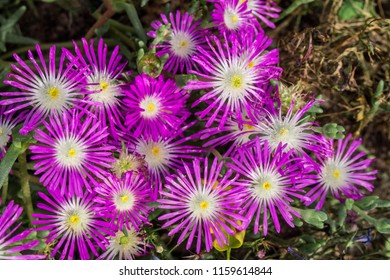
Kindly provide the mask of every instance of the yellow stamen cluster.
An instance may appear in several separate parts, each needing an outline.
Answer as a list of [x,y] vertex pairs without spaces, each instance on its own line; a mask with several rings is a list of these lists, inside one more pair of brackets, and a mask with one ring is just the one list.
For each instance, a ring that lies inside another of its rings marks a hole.
[[207,201],[202,201],[199,205],[201,209],[205,210],[206,209],[208,208],[209,204]]
[[160,153],[160,148],[158,147],[153,147],[152,150],[152,154],[156,156]]
[[234,75],[231,79],[231,87],[235,89],[237,89],[242,88],[243,84],[243,80],[241,76],[237,75]]
[[333,173],[333,177],[337,179],[340,177],[340,173],[339,170],[334,170]]
[[123,202],[125,202],[130,198],[126,195],[125,195],[121,196],[122,203]]
[[102,91],[106,90],[108,87],[108,83],[104,81],[103,80],[100,84],[100,87]]
[[54,99],[58,97],[60,92],[59,93],[59,89],[56,87],[51,87],[48,89],[48,93],[51,98]]
[[70,148],[72,149],[69,149],[68,154],[69,157],[74,157],[76,154],[76,150],[74,148]]
[[288,129],[284,128],[282,128],[279,133],[280,136],[284,138],[285,137],[288,135],[289,131]]
[[269,190],[271,188],[271,184],[267,181],[263,183],[262,186],[264,190]]

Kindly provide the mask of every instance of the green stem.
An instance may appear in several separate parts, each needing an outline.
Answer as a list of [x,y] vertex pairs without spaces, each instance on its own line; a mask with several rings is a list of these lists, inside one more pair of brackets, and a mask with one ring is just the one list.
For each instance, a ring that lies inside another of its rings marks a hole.
[[2,204],[5,204],[7,198],[8,188],[9,176],[7,176],[4,181],[3,185],[2,194]]
[[20,175],[20,180],[21,186],[24,202],[26,206],[27,214],[27,215],[31,225],[32,223],[33,205],[32,203],[30,187],[29,182],[29,177],[27,169],[27,165],[26,152],[24,152],[19,155],[18,160],[18,161],[20,165],[20,171],[19,169]]
[[366,211],[364,211],[355,205],[354,205],[352,209],[356,212],[362,217],[373,225],[377,222],[377,220],[371,217],[364,212]]
[[231,250],[230,246],[227,250],[227,260],[230,260],[231,258]]

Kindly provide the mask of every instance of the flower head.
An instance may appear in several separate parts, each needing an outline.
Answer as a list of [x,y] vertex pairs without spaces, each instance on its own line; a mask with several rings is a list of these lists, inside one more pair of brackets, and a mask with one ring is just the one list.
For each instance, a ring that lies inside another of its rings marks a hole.
[[161,16],[162,21],[158,20],[154,21],[151,25],[154,30],[152,30],[147,34],[151,37],[156,38],[158,30],[162,25],[171,24],[169,39],[164,40],[164,41],[156,46],[158,50],[156,54],[159,57],[169,53],[169,56],[165,63],[164,68],[167,71],[173,74],[180,73],[187,73],[187,71],[196,67],[192,59],[193,55],[197,52],[197,47],[205,43],[202,31],[197,28],[201,22],[200,20],[196,21],[194,20],[194,16],[187,13],[181,14],[181,11],[176,11],[176,14],[170,13],[169,18],[163,14]]
[[32,159],[36,161],[35,168],[37,169],[35,173],[40,174],[40,180],[47,188],[52,190],[61,188],[61,195],[66,193],[68,196],[81,195],[86,187],[90,192],[92,183],[97,184],[96,178],[104,179],[107,173],[106,169],[111,167],[113,146],[107,145],[106,138],[108,134],[105,128],[102,131],[100,122],[90,115],[84,115],[76,111],[72,111],[72,113],[64,114],[60,117],[57,116],[49,118],[49,122],[44,122],[45,130],[36,130],[35,138],[38,142],[30,147],[32,154]]
[[287,151],[293,148],[295,153],[304,154],[309,151],[312,151],[318,154],[325,155],[330,153],[329,141],[322,135],[315,133],[313,129],[316,124],[303,115],[314,105],[318,103],[317,101],[310,101],[302,108],[295,112],[293,112],[294,104],[291,104],[286,115],[283,115],[281,106],[277,111],[270,107],[266,117],[259,119],[256,123],[256,127],[258,131],[261,139],[268,142],[270,149],[275,150],[281,144],[286,146],[285,150]]
[[101,215],[112,223],[116,223],[120,228],[118,229],[123,230],[124,224],[128,228],[133,228],[138,231],[142,225],[147,222],[147,218],[151,207],[147,204],[150,200],[151,188],[144,179],[143,175],[130,171],[123,175],[122,180],[113,175],[104,178],[102,183],[95,187],[95,190],[98,194],[95,200],[97,204],[95,210]]
[[248,10],[250,10],[260,21],[264,22],[267,26],[271,28],[275,28],[275,24],[267,18],[278,18],[281,10],[273,1],[265,0],[240,0],[240,2],[246,2]]
[[134,140],[133,144],[137,153],[144,156],[145,161],[147,165],[149,177],[149,183],[152,187],[154,191],[153,192],[152,199],[157,198],[159,190],[161,190],[166,177],[169,175],[171,170],[183,170],[183,162],[190,160],[197,156],[200,153],[204,150],[196,146],[188,145],[183,144],[193,139],[193,136],[183,137],[181,135],[181,131],[180,131],[168,137],[160,137],[156,140],[142,137]]
[[65,52],[61,54],[58,67],[56,64],[56,46],[50,47],[48,64],[46,63],[39,45],[36,45],[36,50],[39,57],[40,65],[36,61],[31,51],[28,51],[28,57],[33,67],[28,66],[16,53],[14,56],[19,65],[11,65],[14,73],[8,74],[9,80],[5,80],[4,83],[19,89],[19,92],[1,92],[0,95],[7,98],[0,101],[0,105],[16,104],[13,108],[6,111],[6,114],[23,109],[27,112],[26,119],[19,133],[26,134],[35,128],[48,116],[59,115],[67,111],[74,106],[76,100],[80,98],[80,93],[83,71],[74,72],[74,62],[69,63],[65,62]]
[[263,221],[263,232],[265,236],[268,231],[268,214],[270,214],[277,232],[280,232],[280,223],[277,212],[278,211],[287,224],[294,228],[293,220],[293,216],[300,217],[299,213],[292,208],[290,204],[293,201],[292,196],[306,201],[308,199],[303,193],[302,188],[307,184],[312,182],[302,167],[302,163],[300,158],[291,158],[292,150],[286,153],[281,145],[273,152],[270,151],[267,141],[261,142],[259,138],[255,138],[244,148],[240,149],[236,156],[232,157],[233,163],[228,163],[228,167],[238,172],[242,177],[242,182],[246,187],[245,201],[240,212],[247,220],[243,227],[248,226],[250,222],[254,220],[254,233],[257,234],[259,229],[261,214]]
[[170,79],[165,80],[162,75],[156,79],[144,74],[137,76],[134,83],[125,91],[126,95],[124,100],[125,108],[125,124],[127,128],[136,138],[140,136],[151,137],[155,140],[160,136],[165,136],[178,129],[178,128],[190,114],[186,108],[186,102],[189,96],[187,92],[177,87],[175,82]]
[[235,234],[234,229],[241,230],[240,222],[244,219],[237,213],[240,208],[243,191],[241,186],[234,183],[238,176],[232,176],[231,170],[221,177],[222,162],[218,163],[216,157],[212,162],[211,167],[208,166],[208,157],[201,161],[195,159],[192,165],[184,164],[184,173],[179,171],[175,174],[168,177],[165,188],[161,193],[162,198],[158,200],[161,203],[159,208],[166,209],[170,212],[159,217],[159,220],[165,220],[163,228],[172,227],[168,234],[170,236],[181,232],[177,242],[178,244],[188,237],[186,248],[188,251],[196,238],[196,252],[199,253],[204,242],[206,251],[210,251],[212,247],[214,237],[222,248],[228,241],[226,234],[232,235]]
[[211,19],[214,24],[216,24],[221,32],[227,32],[232,33],[241,31],[245,30],[248,32],[255,32],[261,28],[256,19],[253,15],[251,11],[247,9],[247,2],[240,0],[227,0],[223,1],[219,1],[215,3],[215,7],[211,15]]
[[329,192],[338,199],[343,200],[342,195],[346,198],[357,200],[364,196],[364,192],[359,189],[359,187],[371,192],[374,187],[369,181],[375,180],[377,171],[378,170],[364,171],[371,166],[373,159],[363,159],[365,152],[357,152],[362,140],[351,140],[352,136],[348,135],[344,140],[342,139],[338,140],[336,149],[331,156],[325,157],[318,157],[320,162],[320,168],[314,176],[315,184],[306,195],[311,197],[311,202],[307,202],[308,205],[319,199],[316,208],[317,210],[321,209]]
[[96,194],[93,192],[86,192],[80,197],[75,196],[67,198],[54,191],[49,196],[43,193],[38,194],[46,203],[38,203],[38,207],[46,212],[33,214],[34,219],[33,224],[37,226],[37,231],[46,230],[50,231],[46,241],[47,245],[54,240],[58,240],[50,256],[51,258],[55,258],[59,254],[58,259],[75,259],[75,254],[82,259],[90,259],[90,252],[96,256],[99,255],[97,248],[105,250],[108,243],[107,236],[114,236],[114,232],[111,224],[98,217],[98,215],[94,210],[94,198]]
[[105,259],[109,260],[117,257],[120,260],[132,260],[136,257],[146,255],[147,253],[147,248],[151,246],[145,243],[144,239],[141,234],[133,229],[128,230],[124,228],[124,231],[118,230],[115,235],[109,237],[109,244],[106,251],[97,258],[100,259]]
[[15,224],[17,220],[21,215],[23,208],[18,205],[13,202],[15,201],[10,201],[0,216],[0,260],[11,260],[9,259],[17,260],[26,259],[30,260],[43,259],[47,257],[44,255],[24,253],[23,252],[31,249],[38,245],[39,245],[39,240],[35,240],[23,242],[30,233],[32,233],[33,229],[24,230],[24,231],[16,235],[13,235],[20,226],[22,222]]
[[[84,91],[87,92],[86,98],[89,102],[85,103],[86,109],[91,112],[95,113],[101,121],[102,126],[108,126],[113,136],[116,136],[116,128],[121,126],[123,122],[123,117],[120,111],[120,99],[123,95],[119,78],[128,62],[121,62],[122,57],[119,53],[119,46],[115,47],[110,56],[108,53],[108,48],[102,39],[99,40],[96,53],[93,39],[88,43],[83,37],[82,42],[83,47],[82,50],[74,42],[76,56],[66,51],[67,56],[73,61],[77,61],[77,68],[83,72],[85,78]],[[82,70],[87,68],[87,72]]]
[[207,39],[211,52],[199,47],[200,54],[193,59],[202,66],[202,72],[198,71],[192,71],[190,72],[197,75],[202,79],[195,81],[190,81],[185,88],[190,90],[205,89],[210,89],[192,105],[195,106],[202,102],[208,102],[208,107],[202,111],[197,113],[201,118],[208,118],[206,125],[207,128],[214,122],[219,114],[221,114],[219,127],[221,127],[226,123],[228,116],[233,115],[238,122],[240,129],[242,129],[243,123],[243,115],[251,111],[258,103],[262,104],[268,97],[264,88],[268,83],[271,78],[276,78],[281,74],[281,69],[276,66],[278,54],[276,50],[264,53],[265,49],[270,45],[271,41],[260,32],[255,38],[251,45],[244,49],[240,47],[242,39],[235,35],[225,36],[223,43],[215,36],[211,36]]

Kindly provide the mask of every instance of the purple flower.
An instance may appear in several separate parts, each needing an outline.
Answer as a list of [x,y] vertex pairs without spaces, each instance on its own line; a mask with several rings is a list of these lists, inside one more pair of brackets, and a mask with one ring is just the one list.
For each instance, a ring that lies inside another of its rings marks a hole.
[[284,221],[293,228],[293,216],[300,217],[299,213],[293,209],[289,202],[293,202],[293,197],[306,201],[309,199],[304,195],[303,187],[307,184],[313,182],[302,167],[302,162],[300,158],[292,157],[293,150],[285,152],[281,145],[273,152],[269,149],[267,141],[262,142],[257,138],[248,143],[245,148],[240,149],[235,157],[232,157],[233,163],[227,163],[228,167],[238,172],[242,177],[241,183],[246,186],[245,195],[246,199],[240,212],[248,221],[242,225],[244,228],[254,221],[254,233],[257,235],[261,221],[261,215],[263,222],[263,233],[267,236],[268,228],[268,215],[269,213],[277,232],[280,232],[280,223],[277,212],[279,212]]
[[68,198],[59,194],[59,192],[51,192],[49,196],[40,192],[39,195],[46,203],[37,203],[38,208],[42,209],[46,213],[37,213],[32,216],[38,220],[33,220],[33,224],[38,226],[37,231],[50,231],[46,241],[47,245],[53,241],[57,241],[56,245],[51,253],[50,257],[55,258],[59,253],[58,259],[72,259],[76,258],[85,259],[90,259],[90,253],[99,257],[98,248],[105,250],[108,243],[107,236],[114,236],[115,234],[111,224],[98,217],[97,213],[94,210],[94,201],[95,193],[86,192],[80,197],[74,196]]
[[109,244],[106,251],[97,258],[102,259],[111,260],[117,257],[120,260],[132,260],[136,257],[143,256],[147,254],[147,249],[151,247],[150,245],[146,243],[143,236],[138,232],[133,229],[128,230],[126,229],[123,231],[118,230],[114,236],[109,236]]
[[[251,137],[259,133],[259,130],[252,121],[248,119],[243,121],[243,127],[241,130],[237,121],[236,121],[234,117],[228,119],[223,127],[216,127],[206,128],[200,131],[200,140],[208,139],[208,141],[202,145],[205,147],[209,147],[212,149],[222,146],[228,145],[228,149],[223,153],[224,157],[228,157],[233,154],[243,145],[250,141]],[[211,137],[215,135],[215,139]]]
[[55,190],[60,188],[61,195],[67,194],[69,197],[75,194],[80,195],[84,192],[84,188],[91,192],[91,184],[97,184],[97,178],[104,179],[108,172],[104,169],[112,167],[110,163],[114,161],[112,154],[114,147],[107,145],[106,140],[108,134],[106,129],[101,129],[101,123],[90,115],[84,115],[74,110],[72,113],[64,114],[60,117],[56,116],[49,118],[49,122],[44,122],[45,130],[36,130],[35,139],[39,142],[29,147],[32,152],[32,159],[36,161],[35,168],[37,169],[35,174],[40,174],[40,180],[49,190]]
[[[83,48],[83,53],[74,42],[76,57],[68,51],[66,51],[67,56],[73,61],[78,61],[77,68],[83,72],[86,79],[84,86],[87,93],[86,98],[89,101],[85,103],[87,110],[96,114],[101,122],[102,126],[108,126],[113,136],[116,136],[116,128],[121,126],[123,122],[123,117],[120,111],[120,99],[123,95],[120,82],[118,80],[128,62],[121,62],[122,56],[118,54],[120,49],[117,45],[110,56],[108,53],[108,48],[102,39],[99,40],[97,50],[95,53],[94,41],[90,39],[90,45],[84,37],[82,40]],[[84,69],[88,69],[88,71],[83,71]]]
[[240,0],[241,2],[243,1],[247,3],[247,7],[260,21],[264,22],[267,26],[271,28],[275,28],[275,24],[268,19],[269,18],[278,18],[281,10],[273,1],[267,0]]
[[[16,115],[15,117],[14,112],[12,112],[12,106],[0,106],[0,160],[2,159],[4,155],[6,150],[6,146],[8,143],[12,134],[12,130],[19,122],[23,121],[25,115],[24,113]],[[8,111],[11,111],[11,113],[6,114],[4,113]]]
[[185,173],[179,171],[175,174],[168,177],[165,188],[161,193],[162,198],[158,200],[161,209],[166,209],[170,212],[161,216],[160,215],[159,220],[166,220],[162,227],[171,229],[167,235],[171,236],[181,232],[177,242],[179,245],[184,239],[188,238],[186,249],[189,250],[195,238],[196,240],[196,252],[200,253],[203,242],[208,253],[213,245],[213,239],[217,240],[218,244],[222,247],[228,243],[228,238],[227,234],[231,235],[235,234],[234,230],[241,230],[242,216],[237,214],[238,210],[241,208],[243,189],[240,185],[236,183],[237,176],[231,176],[233,171],[229,170],[224,175],[220,175],[223,165],[222,161],[219,164],[216,157],[213,161],[210,168],[208,164],[207,156],[204,161],[194,160],[192,166],[188,164],[184,164]]
[[124,101],[125,107],[125,123],[127,130],[131,131],[134,137],[138,137],[143,136],[147,138],[152,136],[152,139],[157,140],[159,136],[164,136],[170,134],[177,129],[190,114],[186,108],[186,102],[189,96],[187,92],[177,87],[175,82],[171,79],[165,80],[162,75],[156,79],[144,74],[140,76],[137,76],[134,83],[128,87]]
[[269,99],[268,93],[263,86],[268,84],[270,79],[279,77],[281,69],[275,66],[278,60],[278,54],[276,49],[265,53],[265,49],[270,45],[271,40],[259,33],[247,48],[240,47],[242,39],[234,35],[224,37],[225,41],[221,42],[216,36],[207,37],[207,41],[212,51],[208,51],[200,47],[199,50],[200,54],[194,57],[194,60],[202,67],[202,71],[191,71],[191,73],[198,75],[200,79],[196,81],[190,81],[185,88],[191,90],[206,89],[210,89],[192,105],[195,106],[202,102],[208,102],[207,108],[202,111],[197,113],[201,118],[208,118],[206,125],[207,128],[214,122],[219,114],[221,114],[219,127],[223,127],[229,116],[234,116],[239,124],[239,128],[242,129],[243,123],[243,116],[247,114],[252,119],[250,113],[259,103],[262,104],[265,99]]
[[269,107],[266,116],[258,120],[255,125],[256,129],[259,133],[261,139],[268,142],[270,149],[275,150],[280,145],[278,144],[286,145],[285,150],[294,149],[294,153],[305,154],[310,151],[322,155],[327,155],[331,152],[329,142],[323,135],[315,133],[313,129],[317,124],[309,120],[309,117],[304,114],[314,105],[318,104],[318,101],[310,101],[302,108],[294,112],[294,104],[292,103],[287,112],[286,115],[283,115],[281,105],[277,111],[273,107]]
[[[356,152],[362,141],[361,139],[351,141],[351,135],[348,135],[344,140],[340,139],[337,143],[337,150],[334,151],[332,155],[324,158],[318,157],[320,164],[319,170],[313,176],[315,183],[314,187],[306,194],[311,197],[311,202],[306,202],[307,206],[319,198],[316,208],[318,210],[322,208],[328,193],[340,200],[343,200],[342,195],[346,198],[357,200],[364,196],[364,194],[358,187],[365,189],[370,192],[373,190],[374,186],[369,182],[376,179],[377,170],[369,171],[364,171],[371,166],[373,159],[361,159],[366,155],[365,152]],[[330,141],[333,147],[333,140]]]
[[26,134],[35,128],[48,116],[60,115],[69,110],[80,97],[81,80],[84,71],[75,72],[73,63],[65,62],[65,52],[61,53],[58,68],[56,65],[56,46],[51,47],[49,53],[49,61],[46,63],[39,45],[36,45],[36,50],[38,54],[41,67],[36,61],[31,51],[28,51],[28,56],[30,61],[34,67],[30,68],[17,54],[13,54],[15,59],[19,65],[12,65],[13,73],[8,74],[9,80],[5,80],[4,83],[19,89],[21,91],[15,92],[1,92],[0,95],[7,98],[0,101],[0,105],[4,105],[15,104],[15,106],[4,113],[8,114],[23,109],[28,112],[23,126],[20,131],[21,134]]
[[182,136],[182,132],[181,130],[169,136],[164,137],[160,137],[156,140],[149,138],[140,137],[131,144],[134,148],[135,152],[143,156],[147,165],[149,177],[149,183],[153,189],[152,200],[157,198],[159,190],[161,190],[165,178],[170,174],[170,170],[183,169],[183,162],[187,160],[191,160],[199,154],[203,152],[203,149],[192,145],[183,145],[187,142],[194,139],[195,135],[184,137]]
[[187,73],[188,70],[192,69],[197,66],[192,59],[194,54],[197,52],[197,47],[201,45],[205,42],[203,32],[197,28],[201,22],[200,20],[194,22],[194,16],[187,13],[182,15],[180,11],[176,11],[176,14],[170,13],[168,19],[166,15],[161,14],[162,21],[158,20],[154,21],[151,25],[154,29],[147,33],[151,38],[156,38],[156,31],[163,25],[171,24],[170,32],[170,38],[164,41],[156,46],[158,50],[156,54],[160,57],[166,54],[169,54],[163,69],[173,74],[180,73]]
[[255,32],[261,28],[258,22],[250,10],[247,9],[247,2],[240,0],[226,0],[222,1],[215,2],[215,7],[211,15],[211,19],[214,24],[218,26],[219,30],[223,33],[223,32],[227,32],[231,33],[238,32],[245,30],[251,32]]
[[146,203],[150,202],[151,188],[144,179],[143,175],[130,171],[124,174],[120,180],[114,174],[103,179],[103,182],[96,186],[94,190],[99,194],[95,199],[96,204],[95,211],[114,224],[115,222],[120,228],[118,229],[123,230],[124,224],[128,228],[133,228],[139,232],[141,226],[148,221],[148,215],[151,209],[151,207]]
[[39,241],[35,240],[23,242],[28,235],[33,232],[33,229],[24,230],[24,231],[16,235],[13,235],[23,222],[20,222],[15,225],[15,223],[21,215],[23,208],[18,205],[13,202],[15,201],[10,201],[0,216],[0,260],[20,260],[25,259],[30,260],[43,259],[47,257],[45,255],[33,254],[23,254],[23,251],[29,250],[40,244]]

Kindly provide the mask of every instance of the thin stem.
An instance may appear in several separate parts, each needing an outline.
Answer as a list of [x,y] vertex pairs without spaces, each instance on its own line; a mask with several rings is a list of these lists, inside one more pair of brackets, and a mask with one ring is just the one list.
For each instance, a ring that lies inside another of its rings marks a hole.
[[4,181],[2,191],[2,204],[5,204],[7,197],[9,181],[9,176],[7,176]]
[[231,258],[231,250],[230,246],[227,250],[227,260],[230,260]]
[[354,204],[353,209],[356,212],[362,217],[373,225],[377,222],[377,220],[371,217],[364,212],[366,211],[364,211],[355,205]]
[[23,197],[27,212],[27,215],[31,225],[32,223],[33,206],[32,203],[31,194],[29,182],[29,177],[27,169],[27,167],[26,152],[24,152],[19,155],[18,160],[20,167],[19,174],[20,172],[20,180]]

